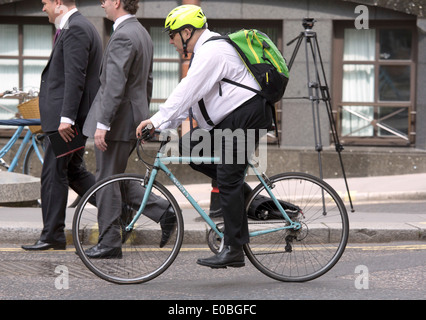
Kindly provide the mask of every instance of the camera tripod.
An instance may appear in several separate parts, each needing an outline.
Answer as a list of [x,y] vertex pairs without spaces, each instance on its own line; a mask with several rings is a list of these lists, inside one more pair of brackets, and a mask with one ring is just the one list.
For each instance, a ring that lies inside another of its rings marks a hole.
[[[304,18],[302,24],[305,30],[299,36],[287,43],[288,46],[297,41],[296,46],[289,61],[288,66],[289,71],[290,71],[297,54],[302,43],[304,41],[305,46],[307,81],[309,97],[292,97],[283,99],[307,99],[311,101],[312,107],[313,124],[315,143],[315,149],[318,153],[318,159],[320,178],[323,179],[321,152],[323,148],[321,136],[321,125],[319,111],[319,105],[322,100],[325,104],[327,113],[330,124],[330,129],[331,133],[339,159],[352,212],[354,212],[352,201],[350,194],[345,171],[341,154],[344,148],[340,142],[337,134],[336,125],[332,112],[331,101],[329,90],[319,47],[316,32],[312,31],[313,26],[316,21],[312,18]],[[309,51],[311,55],[314,67],[314,76],[312,80],[309,65]],[[318,67],[319,63],[320,69]]]

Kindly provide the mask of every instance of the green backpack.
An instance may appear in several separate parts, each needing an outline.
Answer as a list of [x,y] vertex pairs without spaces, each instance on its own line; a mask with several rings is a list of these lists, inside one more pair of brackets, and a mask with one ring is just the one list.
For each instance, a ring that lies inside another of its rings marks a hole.
[[228,41],[236,50],[247,68],[259,84],[261,91],[255,89],[241,84],[228,79],[221,80],[247,89],[255,92],[262,96],[272,104],[280,100],[284,94],[289,78],[289,72],[285,60],[280,52],[275,45],[266,34],[254,29],[248,30],[244,29],[224,36],[214,36],[207,41],[221,39]]

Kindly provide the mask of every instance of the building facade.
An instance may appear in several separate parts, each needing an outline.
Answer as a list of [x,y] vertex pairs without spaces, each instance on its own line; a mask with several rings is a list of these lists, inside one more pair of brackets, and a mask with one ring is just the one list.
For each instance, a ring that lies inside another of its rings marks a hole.
[[[422,10],[414,11],[400,3],[389,8],[375,5],[381,1],[303,0],[236,0],[172,1],[141,1],[137,17],[150,33],[154,43],[154,89],[151,112],[155,112],[184,75],[186,63],[169,44],[168,37],[162,30],[165,17],[171,9],[184,3],[193,3],[201,5],[207,17],[210,29],[223,33],[245,28],[255,28],[265,32],[275,41],[288,62],[295,51],[297,41],[291,42],[300,35],[303,39],[291,66],[289,83],[283,100],[276,106],[279,122],[279,139],[281,148],[312,148],[320,144],[327,148],[333,148],[335,134],[344,146],[377,148],[381,150],[398,147],[402,150],[417,151],[421,153],[426,150],[426,100],[425,79],[426,46],[425,37],[426,25]],[[16,87],[25,89],[38,88],[41,72],[48,59],[55,30],[41,10],[41,0],[0,0],[0,92]],[[112,22],[106,19],[98,0],[77,1],[78,9],[95,24],[105,45],[108,41]],[[315,62],[310,55],[310,40],[306,42],[304,18],[316,19],[312,29],[318,41],[319,56],[317,51]],[[317,80],[314,72],[316,68],[324,69],[325,80],[320,80],[324,90],[315,91]],[[19,101],[3,99],[0,104],[12,111]],[[331,110],[327,109],[323,99],[328,93],[331,100]],[[3,107],[0,111],[0,117],[9,117]],[[316,107],[316,97],[320,101]]]

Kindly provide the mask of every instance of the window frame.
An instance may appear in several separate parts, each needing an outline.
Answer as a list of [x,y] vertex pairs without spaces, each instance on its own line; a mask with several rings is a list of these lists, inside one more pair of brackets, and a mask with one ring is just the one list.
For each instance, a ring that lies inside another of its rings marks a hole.
[[[416,106],[416,80],[417,58],[417,33],[416,22],[412,20],[406,20],[402,21],[398,21],[398,29],[408,29],[412,31],[411,48],[411,55],[410,59],[401,60],[386,60],[380,58],[380,30],[389,29],[395,29],[395,22],[389,21],[371,21],[369,27],[374,28],[376,33],[375,42],[375,56],[373,61],[343,61],[344,41],[344,32],[345,28],[355,28],[352,21],[335,21],[334,26],[333,49],[334,53],[333,70],[333,94],[332,98],[334,102],[333,111],[336,121],[336,126],[341,142],[346,145],[354,145],[365,146],[369,145],[382,146],[415,146],[416,124],[415,125]],[[374,79],[374,102],[343,102],[343,68],[344,64],[373,65],[375,74]],[[381,101],[379,89],[379,72],[380,66],[410,66],[410,100],[406,101]],[[374,108],[374,119],[370,123],[373,127],[373,137],[359,136],[342,136],[342,110],[343,106],[361,106],[370,106]],[[393,136],[378,136],[379,129],[377,126],[378,113],[380,107],[407,108],[407,130],[407,140]]]
[[[12,17],[2,17],[1,24],[5,24],[18,25],[18,55],[13,56],[7,55],[0,55],[0,59],[12,59],[18,61],[18,89],[22,89],[24,81],[24,60],[49,60],[50,54],[47,56],[32,56],[23,54],[24,50],[24,37],[23,33],[24,25],[47,25],[51,26],[52,30],[52,49],[54,40],[55,30],[54,25],[50,24],[46,17],[26,17],[22,18]],[[10,128],[7,126],[0,126],[0,137],[10,138],[16,129],[17,128]],[[22,99],[18,99],[14,98],[13,100],[19,100],[18,105],[25,101]],[[23,135],[26,131],[25,129]]]
[[[45,17],[41,18],[37,17],[27,18],[18,19],[10,17],[2,17],[2,21],[1,24],[9,24],[18,25],[18,56],[14,56],[0,55],[0,59],[9,59],[18,60],[19,84],[19,89],[22,89],[23,85],[24,71],[24,60],[48,60],[50,56],[35,56],[23,55],[24,45],[23,33],[24,25],[32,24],[45,25],[50,25],[52,28],[52,48],[55,31],[53,25],[49,23]],[[20,101],[21,104],[24,101]]]

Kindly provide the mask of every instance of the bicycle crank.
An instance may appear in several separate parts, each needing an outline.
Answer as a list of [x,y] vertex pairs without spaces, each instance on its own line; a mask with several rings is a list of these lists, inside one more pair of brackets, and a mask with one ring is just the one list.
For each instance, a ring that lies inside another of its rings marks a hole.
[[[217,254],[222,251],[224,244],[224,238],[222,238],[218,235],[216,233],[213,229],[210,229],[207,235],[207,242],[210,249],[214,254]],[[223,222],[216,224],[217,229],[221,232],[223,233],[224,229],[224,224]]]

